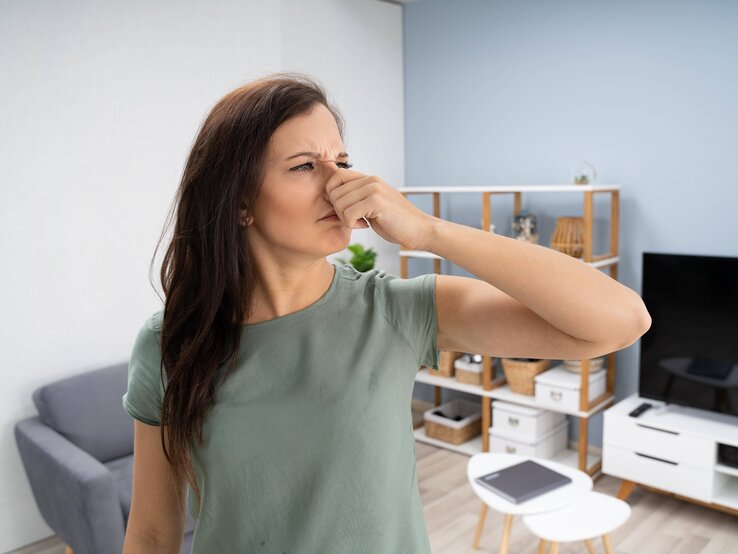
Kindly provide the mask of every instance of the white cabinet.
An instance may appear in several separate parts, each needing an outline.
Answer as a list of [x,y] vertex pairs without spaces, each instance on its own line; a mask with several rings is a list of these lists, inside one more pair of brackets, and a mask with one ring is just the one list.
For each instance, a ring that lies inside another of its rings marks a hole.
[[[604,411],[602,472],[638,484],[648,486],[702,502],[738,511],[738,470],[718,462],[718,444],[726,444],[738,447],[738,417],[710,412],[641,398],[634,394]],[[655,406],[636,418],[629,416],[629,412],[646,400]]]

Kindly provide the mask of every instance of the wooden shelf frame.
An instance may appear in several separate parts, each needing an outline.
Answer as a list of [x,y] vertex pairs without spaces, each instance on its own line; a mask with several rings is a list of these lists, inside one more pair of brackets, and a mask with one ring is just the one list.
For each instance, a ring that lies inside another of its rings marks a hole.
[[[404,187],[397,189],[406,197],[410,194],[432,195],[432,214],[440,219],[440,194],[445,193],[463,194],[472,193],[481,194],[482,209],[481,230],[489,230],[492,222],[492,198],[496,195],[513,194],[513,216],[519,215],[522,210],[522,194],[539,192],[576,193],[582,194],[583,240],[583,254],[581,260],[599,269],[607,268],[610,276],[616,280],[619,260],[619,219],[620,185],[555,185],[542,185]],[[601,471],[601,458],[590,466],[589,419],[614,403],[616,352],[607,354],[606,391],[598,397],[589,401],[589,360],[582,360],[579,412],[567,414],[579,418],[579,434],[577,458],[578,468],[592,476]],[[440,405],[442,388],[450,388],[482,396],[482,422],[481,451],[489,452],[489,435],[487,431],[492,424],[491,404],[485,397],[494,398],[535,407],[536,402],[510,396],[515,393],[502,394],[507,386],[504,376],[498,376],[490,356],[483,355],[482,384],[475,393],[447,383],[435,382],[435,405]],[[609,228],[610,236],[609,251],[593,254],[594,194],[607,194],[610,198],[610,211]],[[408,279],[408,258],[433,259],[434,273],[441,274],[441,257],[430,252],[409,249],[400,247],[400,276]],[[480,438],[476,437],[467,445],[452,449],[458,451],[475,451]],[[415,381],[429,383],[430,374],[427,368],[418,372]],[[436,377],[436,379],[455,380],[445,377]],[[422,439],[416,429],[416,438]],[[552,409],[546,406],[539,406],[545,409]]]

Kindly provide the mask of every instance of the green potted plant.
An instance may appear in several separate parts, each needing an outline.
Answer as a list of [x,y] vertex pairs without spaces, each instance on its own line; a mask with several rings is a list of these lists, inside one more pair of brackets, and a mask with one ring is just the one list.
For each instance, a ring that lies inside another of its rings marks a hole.
[[361,244],[356,243],[348,246],[348,248],[353,254],[349,262],[341,258],[337,258],[340,263],[352,265],[355,269],[361,272],[365,272],[374,268],[377,253],[371,248],[366,249]]

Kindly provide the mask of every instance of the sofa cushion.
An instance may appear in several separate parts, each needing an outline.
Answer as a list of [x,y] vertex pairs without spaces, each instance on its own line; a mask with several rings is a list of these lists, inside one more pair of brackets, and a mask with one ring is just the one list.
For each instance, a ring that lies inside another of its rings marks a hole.
[[132,453],[134,427],[132,418],[127,414],[121,405],[120,398],[126,392],[128,363],[124,362],[71,376],[40,387],[33,392],[33,399],[42,422],[55,430],[70,441],[100,461],[105,462]]

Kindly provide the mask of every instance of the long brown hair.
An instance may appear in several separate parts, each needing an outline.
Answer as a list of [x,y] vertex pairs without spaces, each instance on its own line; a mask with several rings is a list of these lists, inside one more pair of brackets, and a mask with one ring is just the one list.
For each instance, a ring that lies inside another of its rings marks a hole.
[[[268,143],[276,128],[292,117],[310,112],[319,103],[325,105],[333,115],[343,139],[344,121],[339,111],[331,106],[322,85],[303,73],[279,72],[252,81],[230,92],[217,102],[201,125],[188,156],[173,205],[151,262],[150,271],[160,244],[174,213],[176,219],[173,235],[165,254],[160,273],[163,291],[166,297],[161,335],[161,377],[165,367],[167,380],[161,415],[161,441],[175,483],[187,481],[196,494],[197,514],[201,504],[201,494],[192,465],[189,446],[194,436],[202,446],[204,417],[214,403],[215,383],[223,364],[230,361],[224,378],[234,370],[243,329],[243,322],[250,312],[256,276],[254,261],[249,251],[247,237],[249,226],[240,224],[242,209],[251,217],[264,175]],[[186,503],[180,486],[176,486],[177,496],[183,511]]]

